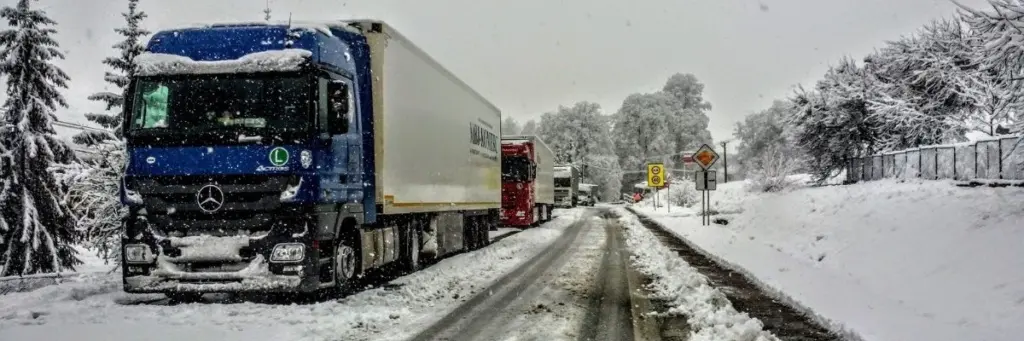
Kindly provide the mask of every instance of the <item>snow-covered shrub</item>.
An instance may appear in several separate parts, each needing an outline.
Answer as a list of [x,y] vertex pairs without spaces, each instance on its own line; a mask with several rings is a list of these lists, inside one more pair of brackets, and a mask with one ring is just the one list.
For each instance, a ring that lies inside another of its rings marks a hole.
[[692,206],[697,203],[700,199],[699,193],[696,189],[695,185],[693,181],[676,181],[671,184],[671,189],[664,191],[666,192],[670,203],[677,206],[688,207]]
[[119,200],[119,182],[125,166],[125,155],[123,143],[109,140],[107,143],[95,145],[99,154],[98,159],[63,165],[58,165],[52,170],[69,189],[64,200],[76,217],[76,228],[83,236],[87,247],[97,251],[99,257],[120,263],[120,236],[121,222],[127,212]]
[[799,162],[785,157],[783,152],[776,146],[772,146],[751,163],[753,167],[750,171],[746,190],[753,192],[776,192],[781,191],[795,184],[788,177],[799,167]]

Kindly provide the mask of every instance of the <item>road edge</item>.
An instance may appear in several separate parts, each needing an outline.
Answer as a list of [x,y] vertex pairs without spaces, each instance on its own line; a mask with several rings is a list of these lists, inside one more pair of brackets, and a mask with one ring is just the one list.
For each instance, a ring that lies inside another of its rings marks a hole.
[[780,289],[770,285],[762,280],[742,266],[731,262],[703,248],[680,234],[676,233],[647,214],[638,211],[632,207],[623,207],[626,211],[636,216],[638,220],[647,220],[654,224],[660,230],[670,235],[696,252],[722,268],[736,273],[745,278],[756,288],[772,299],[795,310],[843,341],[865,341],[864,337],[855,330],[846,326],[839,322],[823,316],[801,302],[793,298]]
[[[631,253],[627,251],[619,253],[625,268],[630,301],[633,329],[634,341],[660,341],[662,340],[657,319],[647,314],[649,312],[654,312],[653,304],[648,298],[648,294],[642,286],[641,275],[632,265],[631,258]],[[616,216],[613,222],[616,227],[614,230],[622,240],[626,240],[623,234],[623,227]]]

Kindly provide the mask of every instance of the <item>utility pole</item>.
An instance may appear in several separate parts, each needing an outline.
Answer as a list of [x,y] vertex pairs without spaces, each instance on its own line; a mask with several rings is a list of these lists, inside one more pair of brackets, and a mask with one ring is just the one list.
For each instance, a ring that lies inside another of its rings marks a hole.
[[721,142],[722,147],[723,165],[723,183],[728,182],[729,180],[728,176],[727,161],[727,145],[729,141],[727,140]]

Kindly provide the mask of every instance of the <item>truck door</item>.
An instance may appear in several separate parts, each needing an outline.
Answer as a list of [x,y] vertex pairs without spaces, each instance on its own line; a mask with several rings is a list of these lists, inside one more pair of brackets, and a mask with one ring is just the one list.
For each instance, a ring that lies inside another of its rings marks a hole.
[[328,164],[322,165],[321,171],[329,180],[321,183],[322,189],[328,192],[329,202],[342,202],[347,201],[347,184],[354,182],[359,183],[358,177],[360,173],[358,152],[357,148],[361,145],[359,137],[356,117],[356,98],[352,80],[333,73],[323,72],[318,80],[319,107],[318,117],[322,133],[328,134],[331,140],[330,147],[325,158],[332,161]]

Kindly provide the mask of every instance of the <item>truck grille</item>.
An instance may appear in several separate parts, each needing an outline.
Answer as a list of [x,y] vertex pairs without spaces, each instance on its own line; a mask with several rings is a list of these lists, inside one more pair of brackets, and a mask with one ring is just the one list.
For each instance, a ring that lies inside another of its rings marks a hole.
[[[298,182],[292,175],[257,176],[249,175],[232,175],[228,176],[169,176],[131,177],[126,179],[126,187],[136,192],[140,195],[151,222],[164,230],[229,228],[236,229],[262,230],[269,229],[274,219],[274,212],[281,207],[280,196],[290,183]],[[222,194],[222,203],[212,211],[204,211],[199,204],[199,191],[209,185],[215,185]]]

